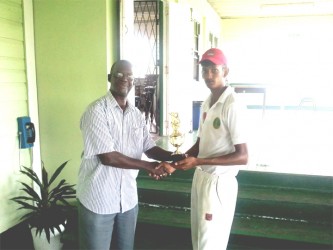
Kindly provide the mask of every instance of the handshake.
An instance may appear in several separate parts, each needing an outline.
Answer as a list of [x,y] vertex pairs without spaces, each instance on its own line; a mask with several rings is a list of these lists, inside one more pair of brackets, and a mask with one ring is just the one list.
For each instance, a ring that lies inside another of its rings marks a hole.
[[154,162],[155,166],[150,170],[149,175],[151,177],[155,179],[155,180],[159,180],[170,175],[177,169],[176,166],[176,162],[183,160],[189,155],[186,154],[173,154],[167,163],[167,161],[158,162]]

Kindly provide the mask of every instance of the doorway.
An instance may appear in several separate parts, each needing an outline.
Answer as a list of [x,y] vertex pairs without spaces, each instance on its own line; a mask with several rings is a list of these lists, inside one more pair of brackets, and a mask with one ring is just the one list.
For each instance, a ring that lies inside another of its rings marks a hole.
[[160,91],[161,91],[162,77],[162,69],[161,65],[162,59],[162,55],[161,51],[162,45],[161,40],[162,20],[162,11],[163,9],[162,2],[158,1],[134,1],[134,40],[133,44],[135,53],[134,62],[136,66],[136,78],[134,83],[135,87],[135,105],[142,113],[144,117],[150,133],[161,134],[160,117],[164,117],[159,112],[163,110],[161,106],[163,103]]

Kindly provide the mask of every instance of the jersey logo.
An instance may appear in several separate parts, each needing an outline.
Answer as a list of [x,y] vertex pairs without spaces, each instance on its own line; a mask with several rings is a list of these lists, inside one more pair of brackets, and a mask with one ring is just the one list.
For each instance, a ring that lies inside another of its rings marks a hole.
[[206,213],[205,216],[205,220],[210,221],[212,221],[213,217],[212,219],[213,215],[214,214]]
[[221,126],[221,122],[220,118],[216,117],[213,122],[213,126],[216,130],[217,129]]

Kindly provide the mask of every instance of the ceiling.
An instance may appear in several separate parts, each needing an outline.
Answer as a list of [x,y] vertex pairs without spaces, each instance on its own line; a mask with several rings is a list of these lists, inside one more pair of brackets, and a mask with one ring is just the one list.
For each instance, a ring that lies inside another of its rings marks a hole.
[[222,19],[229,18],[257,17],[285,16],[313,15],[333,15],[333,0],[207,0],[212,7],[218,14]]

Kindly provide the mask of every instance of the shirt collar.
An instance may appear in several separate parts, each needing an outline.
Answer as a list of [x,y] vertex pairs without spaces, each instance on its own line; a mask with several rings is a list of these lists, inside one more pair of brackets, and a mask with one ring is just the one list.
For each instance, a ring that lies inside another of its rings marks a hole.
[[[228,86],[227,87],[224,91],[219,98],[216,103],[220,103],[223,104],[223,103],[229,94],[233,92],[233,91],[232,87]],[[212,96],[212,94],[210,94],[208,98],[207,98],[205,103],[203,104],[205,108],[205,109],[209,109]]]
[[[120,109],[120,107],[116,100],[112,94],[111,91],[108,91],[106,97],[107,95],[107,99],[108,99],[110,104],[112,108],[119,107]],[[127,110],[131,111],[135,109],[135,106],[131,104],[129,100],[127,98],[127,106],[126,110]]]
[[[227,87],[223,92],[217,101],[217,103],[223,103],[225,100],[229,95],[229,94],[233,92],[233,91],[232,87],[228,86]],[[211,101],[212,95],[211,93],[209,98]]]

